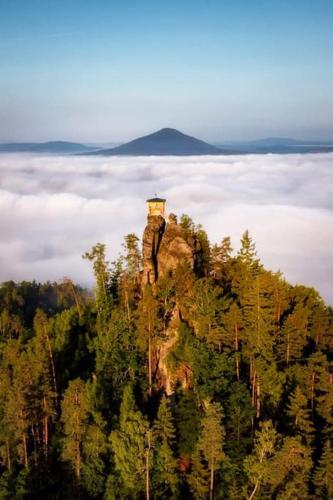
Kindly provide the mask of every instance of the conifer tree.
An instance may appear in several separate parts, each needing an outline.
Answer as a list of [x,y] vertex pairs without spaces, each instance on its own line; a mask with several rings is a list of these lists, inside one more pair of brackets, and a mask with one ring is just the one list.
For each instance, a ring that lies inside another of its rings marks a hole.
[[300,360],[307,341],[308,332],[307,331],[309,310],[299,303],[292,313],[288,315],[281,329],[278,339],[278,351],[280,355],[280,359],[284,361],[287,367],[288,367],[291,361]]
[[105,244],[98,243],[92,248],[91,252],[86,252],[83,256],[83,258],[93,262],[93,267],[96,283],[95,293],[96,301],[96,305],[98,316],[98,328],[101,329],[106,328],[111,314],[112,306],[111,282],[110,267],[109,263],[106,259],[105,254]]
[[14,463],[22,464],[26,470],[29,468],[29,427],[32,422],[31,413],[31,407],[29,403],[29,394],[31,375],[31,366],[26,355],[21,353],[19,341],[11,340],[7,345],[4,351],[1,365],[0,376],[0,397],[2,452],[5,466],[10,472]]
[[92,387],[85,383],[80,379],[76,379],[70,382],[63,398],[61,420],[63,424],[64,434],[62,452],[62,457],[64,461],[69,463],[75,474],[76,480],[79,486],[83,485],[90,494],[95,495],[101,492],[103,485],[103,472],[104,466],[102,457],[106,450],[106,439],[103,431],[104,427],[104,423],[100,415],[96,410],[94,406],[94,391]]
[[159,314],[159,305],[155,297],[154,297],[152,289],[150,285],[146,285],[143,295],[138,307],[137,314],[137,324],[139,335],[138,341],[140,346],[147,354],[148,389],[148,395],[151,396],[153,389],[153,351],[157,341],[163,329],[163,323]]
[[325,390],[327,386],[327,383],[332,383],[331,376],[329,372],[328,360],[326,355],[319,350],[308,356],[306,369],[304,370],[306,379],[305,384],[305,392],[310,400],[311,409],[313,412],[320,396]]
[[150,434],[149,424],[146,419],[137,408],[134,397],[132,387],[129,385],[125,388],[120,410],[119,429],[111,432],[110,438],[114,455],[115,467],[121,478],[124,487],[124,491],[131,495],[144,491],[149,497],[149,483],[147,491],[147,481],[152,463],[151,457],[152,451],[151,443],[149,438]]
[[324,445],[323,451],[318,464],[315,470],[314,478],[314,482],[316,489],[316,494],[317,498],[322,498],[333,499],[333,450],[331,440],[327,439]]
[[249,391],[245,384],[236,382],[230,386],[230,394],[225,404],[226,410],[226,451],[229,456],[238,463],[242,461],[251,442],[252,442],[251,431],[252,419],[254,416],[255,411],[251,404],[251,396]]
[[298,435],[307,443],[311,442],[314,430],[313,425],[311,421],[311,411],[308,407],[308,401],[302,392],[298,385],[292,394],[291,394],[287,412],[288,414],[293,420],[292,428],[293,428],[295,433]]
[[223,448],[225,432],[222,423],[223,412],[220,404],[216,402],[205,402],[204,407],[204,415],[201,422],[201,431],[198,446],[199,451],[202,455],[207,465],[210,477],[209,494],[211,500],[213,499],[214,489],[214,484],[215,472],[220,466],[221,461],[224,456]]
[[255,274],[248,283],[246,290],[242,296],[241,306],[243,318],[242,351],[250,366],[249,374],[252,391],[252,403],[256,410],[256,417],[259,418],[264,399],[266,399],[272,404],[279,399],[282,389],[282,376],[278,372],[276,361],[274,355],[274,347],[276,327],[274,313],[275,309],[273,297],[269,290],[271,284],[272,276],[259,268],[255,262],[251,264],[251,260],[245,265],[250,266],[250,272]]
[[197,447],[192,457],[191,462],[191,472],[186,479],[190,489],[195,499],[201,500],[207,499],[210,489],[210,474],[201,451],[198,447]]
[[330,342],[329,313],[329,312],[323,301],[319,301],[314,308],[309,318],[309,323],[310,333],[315,343],[316,349],[326,348],[329,346]]
[[286,500],[294,498],[301,500],[308,497],[308,488],[309,476],[312,465],[311,454],[311,449],[302,442],[300,437],[292,437],[286,436],[282,442],[271,463],[269,483],[271,487],[272,497]]
[[238,254],[239,260],[248,266],[252,266],[256,264],[258,261],[257,257],[257,253],[255,244],[249,234],[249,230],[246,230],[243,234],[241,240],[241,246],[240,250]]
[[217,286],[213,287],[210,278],[201,278],[195,282],[194,293],[194,298],[192,310],[193,311],[192,315],[195,331],[199,338],[207,340],[207,342],[217,345],[221,345],[222,330],[220,318],[221,302],[219,298],[221,291]]
[[213,278],[218,282],[220,282],[223,288],[226,288],[230,277],[229,274],[230,273],[229,266],[232,258],[231,256],[233,249],[232,249],[230,237],[224,237],[220,244],[216,244],[211,248],[210,257],[210,273]]
[[331,373],[327,373],[327,377],[326,384],[323,380],[320,386],[321,393],[317,400],[317,405],[316,409],[318,414],[324,419],[325,424],[324,431],[327,436],[332,435],[333,429],[333,378]]
[[240,381],[241,375],[241,348],[243,321],[241,310],[237,303],[233,302],[223,316],[222,315],[223,331],[221,340],[222,345],[227,348],[231,350],[235,355],[235,365],[236,377],[238,381]]
[[136,235],[131,233],[126,236],[123,246],[125,251],[124,259],[125,265],[120,275],[120,290],[129,321],[131,317],[131,308],[133,307],[133,303],[139,294],[139,275],[142,265],[142,260],[138,246],[139,239]]
[[153,474],[154,495],[158,497],[168,496],[176,494],[178,484],[177,469],[177,461],[174,456],[173,447],[175,443],[175,429],[173,423],[173,417],[167,399],[163,394],[155,423],[153,429],[153,443],[155,452]]
[[251,488],[248,499],[252,500],[261,487],[269,484],[270,478],[271,464],[276,451],[278,435],[273,426],[272,422],[269,420],[261,423],[259,428],[256,432],[255,437],[254,449],[251,455],[247,457],[244,462],[245,470],[249,478],[251,484]]

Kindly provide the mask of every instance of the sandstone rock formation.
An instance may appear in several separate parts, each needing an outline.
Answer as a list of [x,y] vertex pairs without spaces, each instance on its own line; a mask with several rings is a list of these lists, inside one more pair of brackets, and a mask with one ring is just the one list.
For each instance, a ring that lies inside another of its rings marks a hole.
[[[196,264],[196,260],[198,256],[198,243],[187,235],[181,225],[177,224],[177,218],[174,214],[170,214],[167,223],[162,215],[148,215],[147,224],[143,236],[143,270],[141,282],[143,288],[146,284],[153,285],[161,278],[176,269],[179,264],[187,263],[194,271]],[[168,365],[168,355],[175,347],[179,339],[180,332],[179,328],[181,320],[181,315],[176,303],[170,315],[164,338],[153,348],[153,369],[155,381],[155,386],[163,389],[167,395],[172,395],[176,384],[185,388],[189,386],[192,373],[190,367],[182,366],[172,371]]]
[[177,222],[177,218],[174,214],[170,214],[167,223],[161,215],[155,216],[148,216],[147,225],[144,231],[143,238],[143,270],[142,285],[157,283],[158,278],[175,269],[181,263],[187,263],[194,269],[195,248],[186,241],[182,228]]

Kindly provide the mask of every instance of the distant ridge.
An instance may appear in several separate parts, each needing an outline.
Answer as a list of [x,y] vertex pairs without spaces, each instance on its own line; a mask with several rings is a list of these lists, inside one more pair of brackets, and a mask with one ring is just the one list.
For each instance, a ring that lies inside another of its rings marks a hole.
[[221,149],[196,138],[185,134],[175,129],[169,128],[162,128],[161,130],[145,136],[133,140],[129,142],[114,148],[101,150],[87,154],[93,154],[111,156],[125,155],[132,156],[179,156],[202,155],[217,155],[232,154],[236,152],[226,149]]
[[83,144],[65,141],[48,141],[50,142],[38,143],[14,143],[0,144],[0,153],[23,153],[27,152],[36,153],[64,154],[69,154],[82,153],[86,152],[91,151],[98,148],[83,145]]
[[326,153],[333,152],[333,141],[303,140],[299,140],[281,137],[270,137],[251,141],[243,141],[245,142],[238,141],[226,142],[217,144],[218,147],[230,148],[234,148],[241,154],[294,154],[317,153]]
[[0,143],[0,153],[26,153],[60,155],[71,155],[138,156],[166,156],[215,155],[274,154],[333,153],[333,141],[302,140],[280,137],[271,137],[250,141],[240,141],[220,142],[213,145],[171,128],[164,128],[156,132],[133,140],[127,143],[113,146],[109,145],[87,144],[66,141],[30,142]]

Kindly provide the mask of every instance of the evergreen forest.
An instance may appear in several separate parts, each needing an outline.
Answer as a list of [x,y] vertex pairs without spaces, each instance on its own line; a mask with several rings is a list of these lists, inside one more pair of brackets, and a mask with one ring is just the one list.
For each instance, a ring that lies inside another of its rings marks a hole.
[[[185,234],[201,242],[200,263],[193,268],[183,263],[152,285],[141,285],[142,259],[139,238],[132,233],[125,237],[121,254],[115,262],[108,262],[105,245],[98,243],[83,256],[95,275],[95,290],[86,290],[65,277],[60,283],[6,282],[0,286],[0,499],[231,499],[277,499],[282,500],[333,499],[333,311],[313,288],[289,284],[282,275],[265,269],[258,257],[255,244],[247,231],[243,234],[239,251],[235,252],[227,236],[219,244],[211,245],[203,228],[185,215],[180,222]],[[176,309],[177,333],[172,345],[168,344],[170,319]],[[167,380],[156,360],[161,349],[165,352]]]

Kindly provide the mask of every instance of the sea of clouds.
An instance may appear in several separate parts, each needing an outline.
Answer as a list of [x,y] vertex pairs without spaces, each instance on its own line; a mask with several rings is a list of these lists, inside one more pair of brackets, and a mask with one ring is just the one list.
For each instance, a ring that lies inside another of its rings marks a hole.
[[121,249],[123,236],[133,231],[141,238],[146,220],[145,200],[156,193],[167,199],[168,210],[177,214],[187,213],[198,223],[203,224],[212,242],[218,242],[226,235],[231,236],[235,250],[239,249],[239,239],[246,228],[257,243],[258,254],[265,266],[273,270],[281,269],[289,281],[316,287],[329,304],[333,304],[333,154],[256,155],[209,157],[113,157],[75,156],[74,157],[1,154],[0,159],[0,280],[57,280],[67,276],[84,285],[91,285],[93,280],[89,262],[83,260],[80,256],[98,242],[106,243],[110,260],[116,258]]

